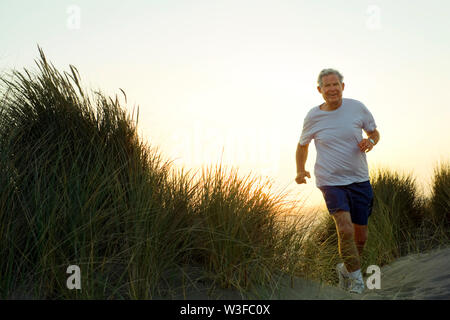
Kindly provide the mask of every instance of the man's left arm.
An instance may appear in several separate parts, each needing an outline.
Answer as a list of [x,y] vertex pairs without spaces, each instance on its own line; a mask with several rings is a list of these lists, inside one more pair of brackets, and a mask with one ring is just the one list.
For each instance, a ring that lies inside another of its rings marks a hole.
[[[366,133],[368,137],[367,139],[363,139],[359,144],[359,145],[361,152],[370,152],[368,151],[372,150],[373,146],[377,144],[380,138],[380,135],[377,129],[373,130],[375,131],[367,132],[366,130]],[[373,144],[372,142],[373,140]]]

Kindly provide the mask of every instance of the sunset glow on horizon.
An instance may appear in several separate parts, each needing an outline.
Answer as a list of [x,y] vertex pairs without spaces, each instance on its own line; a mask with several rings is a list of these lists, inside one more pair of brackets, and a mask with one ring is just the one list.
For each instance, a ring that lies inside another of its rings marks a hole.
[[3,31],[0,52],[0,72],[35,68],[33,64],[38,57],[37,44],[43,49],[48,59],[61,70],[69,70],[69,65],[77,66],[84,86],[122,97],[119,87],[126,92],[129,112],[139,105],[139,132],[152,146],[158,146],[164,157],[173,159],[175,165],[189,169],[221,163],[238,168],[244,177],[249,172],[270,178],[277,189],[289,189],[293,199],[308,198],[307,205],[322,205],[323,199],[313,177],[315,150],[312,142],[306,167],[312,176],[306,185],[296,185],[295,152],[306,112],[323,102],[317,90],[317,77],[321,69],[331,67],[343,73],[345,86],[343,97],[361,100],[373,114],[381,137],[379,144],[367,155],[369,169],[388,168],[403,173],[412,173],[423,190],[427,193],[435,165],[450,158],[448,87],[450,83],[450,26],[448,22],[449,2],[443,1],[287,1],[105,1],[42,1],[36,2],[7,0],[0,3],[0,23]]

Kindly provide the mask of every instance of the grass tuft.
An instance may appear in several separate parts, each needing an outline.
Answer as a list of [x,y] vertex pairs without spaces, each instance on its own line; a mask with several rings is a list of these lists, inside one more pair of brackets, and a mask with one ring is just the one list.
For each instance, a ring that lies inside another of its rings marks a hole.
[[[130,115],[117,98],[83,89],[77,69],[71,65],[69,72],[59,72],[39,49],[40,59],[36,61],[37,71],[13,72],[11,76],[1,77],[0,118],[0,257],[0,298],[57,299],[154,299],[189,298],[192,293],[207,291],[209,297],[217,298],[226,290],[231,289],[242,297],[258,298],[258,289],[263,286],[276,290],[282,276],[300,276],[335,284],[337,280],[334,268],[339,260],[334,222],[327,213],[306,211],[295,203],[288,203],[285,194],[271,191],[271,182],[253,175],[241,176],[236,168],[227,169],[220,164],[202,169],[201,174],[175,167],[159,153],[158,149],[142,141],[137,134],[138,113]],[[383,168],[371,176],[375,198],[363,268],[370,264],[383,265],[404,254],[448,244],[450,164],[443,164],[435,170],[432,198],[426,199],[419,195],[412,175],[401,175]],[[67,290],[68,265],[78,265],[81,270],[82,290]]]

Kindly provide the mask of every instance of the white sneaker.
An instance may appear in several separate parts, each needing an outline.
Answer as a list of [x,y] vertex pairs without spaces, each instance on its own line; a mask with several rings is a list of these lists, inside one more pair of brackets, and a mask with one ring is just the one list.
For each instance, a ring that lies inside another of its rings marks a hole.
[[349,278],[350,285],[349,286],[349,292],[352,293],[358,294],[362,294],[365,288],[364,282],[363,279],[357,278],[355,279]]
[[336,271],[338,275],[339,283],[339,287],[344,290],[348,290],[350,286],[350,281],[347,270],[346,269],[344,263],[338,263],[336,267]]

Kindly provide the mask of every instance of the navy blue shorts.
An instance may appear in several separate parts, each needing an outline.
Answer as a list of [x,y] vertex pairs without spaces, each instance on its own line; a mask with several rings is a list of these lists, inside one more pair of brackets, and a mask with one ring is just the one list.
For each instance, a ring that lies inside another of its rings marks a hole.
[[350,212],[352,222],[359,225],[368,225],[368,218],[371,214],[373,205],[373,192],[372,187],[369,181],[364,181],[366,182],[354,183],[342,186],[323,186],[319,187],[323,194],[328,209],[331,215],[332,214],[338,211],[345,211]]

